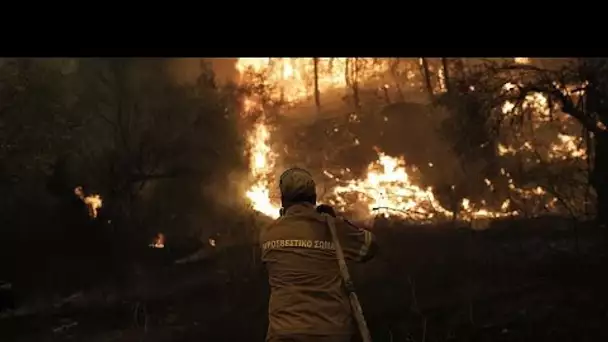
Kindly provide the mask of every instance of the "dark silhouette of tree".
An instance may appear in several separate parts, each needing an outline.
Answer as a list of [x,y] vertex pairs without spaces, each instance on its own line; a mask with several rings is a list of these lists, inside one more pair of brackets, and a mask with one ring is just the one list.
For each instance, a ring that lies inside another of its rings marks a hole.
[[[519,64],[501,61],[487,61],[464,73],[458,82],[460,94],[458,98],[448,95],[440,102],[449,106],[453,111],[462,113],[459,117],[459,127],[452,125],[452,131],[467,132],[457,144],[457,148],[466,155],[466,146],[474,147],[480,143],[492,146],[492,132],[497,132],[498,127],[508,119],[512,123],[520,123],[527,119],[527,112],[522,107],[527,96],[536,93],[546,96],[550,105],[558,104],[560,110],[580,123],[589,134],[590,148],[589,155],[591,167],[590,182],[597,196],[596,209],[598,222],[602,225],[606,225],[608,221],[608,180],[604,175],[608,172],[608,132],[605,125],[608,120],[608,108],[606,104],[608,93],[608,60],[601,58],[580,58],[557,61],[544,61],[534,64]],[[507,100],[512,101],[522,114],[516,116],[503,115],[499,107]],[[467,105],[472,99],[476,104],[471,107]],[[508,82],[511,86],[507,92],[504,87]],[[477,134],[471,133],[472,126],[476,129]],[[488,153],[487,158],[492,158]]]
[[[100,265],[84,267],[94,259],[108,263],[113,253],[119,263],[126,263],[130,254],[120,254],[134,246],[147,246],[147,234],[160,228],[168,235],[185,234],[214,213],[213,202],[238,194],[227,194],[230,173],[242,166],[242,146],[236,123],[238,117],[235,89],[218,87],[210,70],[206,70],[195,84],[181,85],[170,78],[165,59],[22,59],[3,59],[0,68],[0,190],[0,216],[2,237],[20,242],[2,249],[4,260],[13,260],[18,253],[28,257],[33,265],[22,265],[32,277],[45,278],[37,271],[54,272],[53,258],[65,255],[60,268],[67,274],[77,266],[81,278],[100,270]],[[86,193],[99,193],[104,201],[98,218],[94,220],[87,216],[86,206],[74,194],[75,186],[83,186]],[[176,216],[188,218],[176,224],[168,224]],[[61,274],[54,274],[52,278],[63,282]],[[168,187],[172,189],[173,196],[166,196]]]

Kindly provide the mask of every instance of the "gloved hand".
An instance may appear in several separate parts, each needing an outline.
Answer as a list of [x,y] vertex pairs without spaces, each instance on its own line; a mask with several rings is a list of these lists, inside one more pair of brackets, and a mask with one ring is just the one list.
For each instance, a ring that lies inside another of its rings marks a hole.
[[336,217],[336,213],[333,207],[329,205],[325,204],[321,204],[316,207],[316,211],[319,213],[324,213],[329,215],[333,217]]

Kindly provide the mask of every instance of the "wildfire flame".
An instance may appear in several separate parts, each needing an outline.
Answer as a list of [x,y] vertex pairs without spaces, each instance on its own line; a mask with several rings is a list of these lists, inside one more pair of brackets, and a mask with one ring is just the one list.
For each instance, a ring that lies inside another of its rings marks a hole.
[[[552,125],[562,132],[558,133],[556,139],[547,143],[545,156],[546,160],[587,159],[587,150],[582,137],[564,133],[562,133],[568,131],[568,126],[572,120],[569,116],[558,112],[559,108],[551,108],[548,99],[544,94],[538,93],[533,93],[527,95],[520,107],[516,107],[515,103],[511,101],[505,101],[502,106],[502,112],[506,117],[523,115],[522,110],[527,110],[531,117],[529,118],[532,130],[537,130]],[[498,149],[498,154],[502,156],[516,154],[520,152],[531,152],[540,150],[537,145],[530,141],[519,141],[519,146],[499,144]],[[508,83],[503,86],[503,91],[507,92],[516,90],[517,86],[512,83]]]
[[[400,211],[414,218],[434,216],[435,212],[444,210],[435,199],[431,188],[424,189],[410,182],[410,178],[405,168],[405,162],[403,158],[394,158],[379,152],[378,161],[374,162],[368,166],[367,178],[360,180],[348,180],[344,186],[337,186],[333,190],[336,200],[333,204],[344,207],[348,204],[347,196],[356,194],[356,199],[367,204],[369,212],[380,210],[385,213],[389,210]],[[340,181],[334,176],[326,171],[325,175]]]
[[85,196],[83,188],[81,186],[77,186],[74,190],[75,195],[83,201],[88,208],[90,217],[95,219],[98,215],[98,210],[102,207],[103,203],[102,199],[100,195],[96,194]]
[[[369,165],[366,178],[361,180],[356,179],[345,181],[346,185],[334,187],[333,192],[335,199],[331,202],[342,209],[354,201],[348,197],[355,196],[356,202],[366,204],[368,212],[376,212],[386,215],[399,216],[413,220],[428,220],[440,216],[448,219],[456,214],[461,218],[467,219],[494,218],[518,214],[509,210],[509,200],[502,203],[501,212],[495,212],[484,209],[475,209],[468,198],[462,199],[456,213],[443,207],[436,198],[431,187],[424,188],[412,183],[406,169],[405,161],[402,157],[396,158],[388,156],[383,153],[378,153],[378,160]],[[328,177],[340,180],[332,174],[325,172]]]
[[[247,73],[264,75],[258,83],[269,88],[271,100],[291,103],[312,97],[314,93],[314,74],[315,62],[313,58],[240,58],[236,65],[237,70],[241,73],[242,79],[247,77]],[[357,79],[370,80],[376,75],[383,73],[389,69],[389,64],[374,58],[317,58],[318,88],[320,92],[326,92],[335,89],[345,89],[356,73]]]
[[149,247],[154,248],[164,248],[165,246],[165,238],[164,234],[160,233],[158,233],[151,244],[149,244]]
[[279,210],[280,206],[273,204],[270,199],[270,178],[274,169],[276,155],[272,151],[269,145],[270,132],[268,128],[263,122],[259,122],[255,126],[248,140],[250,148],[250,173],[253,180],[253,184],[245,194],[252,204],[253,209],[266,215],[275,218],[279,216]]
[[[406,169],[405,160],[401,157],[393,157],[379,152],[378,159],[370,164],[363,179],[341,179],[325,170],[325,175],[339,183],[330,193],[331,203],[343,208],[357,206],[368,215],[379,214],[404,217],[416,220],[426,220],[439,217],[456,217],[463,219],[493,218],[519,214],[510,208],[512,200],[506,199],[497,211],[472,204],[468,198],[462,199],[456,208],[445,209],[437,200],[432,188],[424,188],[414,183]],[[314,95],[314,59],[308,58],[240,58],[236,68],[241,74],[241,82],[265,86],[269,92],[270,100],[291,103],[308,100]],[[270,197],[278,154],[273,151],[270,144],[271,129],[262,117],[254,126],[248,137],[249,148],[251,185],[246,195],[255,210],[273,218],[278,217],[280,206]],[[317,62],[318,88],[321,93],[347,87],[351,73],[348,58],[319,58]],[[552,110],[546,97],[538,92],[527,96],[522,106],[516,108],[516,104],[508,101],[501,106],[504,115],[519,115],[519,108],[533,112],[536,126],[553,121]],[[586,148],[581,145],[581,137],[560,133],[548,148],[547,156],[548,160],[575,158],[586,159]],[[369,67],[357,69],[357,78],[364,81],[372,79],[388,69],[388,63],[377,63],[376,59],[361,58],[359,62]],[[507,180],[509,191],[523,198],[547,198],[547,192],[542,188],[523,189],[517,188],[507,172],[503,168],[502,173]],[[498,144],[499,156],[534,150],[534,143],[525,141],[517,147],[510,144]],[[254,109],[261,110],[259,99],[253,96],[245,100],[246,110]],[[524,57],[515,59],[516,63],[527,64],[531,61]],[[558,201],[550,197],[544,207],[550,207]],[[505,84],[504,91],[511,91],[517,87],[513,84]],[[486,184],[493,189],[495,185],[487,179]]]

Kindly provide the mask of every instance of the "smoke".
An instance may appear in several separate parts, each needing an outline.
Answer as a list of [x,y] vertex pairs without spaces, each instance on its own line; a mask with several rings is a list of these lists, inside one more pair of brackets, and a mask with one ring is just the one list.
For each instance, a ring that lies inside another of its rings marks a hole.
[[168,60],[168,70],[172,77],[177,83],[184,84],[194,84],[205,69],[204,67],[205,63],[211,67],[216,77],[216,81],[221,84],[225,84],[229,82],[238,82],[239,78],[239,74],[235,66],[238,58],[172,58]]

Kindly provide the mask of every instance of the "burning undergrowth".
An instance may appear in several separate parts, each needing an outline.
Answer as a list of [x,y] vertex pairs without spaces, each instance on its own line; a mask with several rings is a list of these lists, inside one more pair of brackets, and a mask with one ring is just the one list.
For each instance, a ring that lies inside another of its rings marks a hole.
[[[386,115],[378,119],[378,109],[361,109],[356,113],[343,106],[343,111],[313,111],[315,107],[308,105],[315,95],[311,71],[312,59],[302,60],[283,59],[263,60],[240,59],[238,65],[244,84],[254,84],[257,90],[245,99],[244,117],[256,118],[248,137],[251,185],[246,195],[255,210],[271,217],[278,216],[279,203],[275,179],[285,166],[302,166],[312,171],[319,183],[320,200],[334,205],[360,218],[382,215],[419,222],[461,219],[468,220],[514,216],[535,216],[547,213],[572,214],[581,212],[581,195],[568,196],[564,186],[545,174],[531,176],[541,165],[561,169],[567,165],[585,168],[586,148],[572,120],[562,115],[540,95],[527,97],[519,108],[507,101],[499,109],[504,117],[530,116],[529,127],[521,126],[520,130],[503,130],[494,153],[500,159],[494,166],[497,172],[491,179],[445,164],[449,154],[441,151],[413,158],[415,163],[408,163],[407,149],[419,152],[436,133],[429,128],[439,124],[420,124],[428,114],[401,113],[393,118]],[[353,76],[344,61],[332,66],[317,66],[319,94],[334,96],[353,86]],[[401,155],[387,154],[367,137],[375,134],[378,141],[395,140],[415,136],[419,145],[412,141],[406,144]],[[389,67],[377,61],[367,74],[358,75],[362,85],[367,83],[372,90],[367,93],[379,94],[374,86]],[[394,128],[413,118],[419,121],[401,132]],[[461,173],[459,180],[446,182],[451,174]],[[434,169],[436,175],[449,175],[431,178],[429,170]],[[570,184],[569,188],[587,189],[583,186]],[[361,99],[365,91],[362,86],[358,90]],[[317,63],[330,63],[329,59],[320,59]],[[381,107],[381,102],[367,101]],[[475,182],[480,183],[477,187],[469,186]],[[380,90],[392,87],[388,83]]]

